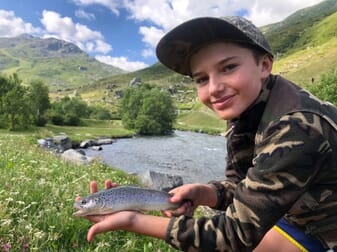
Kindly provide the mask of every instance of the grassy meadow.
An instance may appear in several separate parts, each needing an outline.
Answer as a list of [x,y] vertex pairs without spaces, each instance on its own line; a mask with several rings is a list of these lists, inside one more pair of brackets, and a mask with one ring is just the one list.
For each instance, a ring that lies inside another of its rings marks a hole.
[[[77,195],[84,195],[89,192],[89,181],[96,180],[102,187],[106,178],[121,184],[138,184],[137,178],[122,171],[97,162],[87,166],[76,165],[63,161],[54,154],[43,149],[37,145],[37,139],[63,134],[68,135],[75,143],[85,139],[91,139],[102,136],[117,137],[129,137],[134,133],[123,128],[120,121],[105,121],[85,120],[82,127],[64,127],[52,125],[23,132],[12,132],[5,130],[0,130],[0,169],[1,173],[0,182],[0,245],[2,251],[145,251],[175,251],[162,241],[143,236],[121,231],[98,235],[92,243],[86,242],[86,233],[91,224],[83,218],[73,218],[72,214],[75,210],[73,206],[74,200]],[[200,112],[179,115],[177,129],[200,130],[211,133],[224,131],[224,122],[217,119],[215,115],[208,110],[200,109]]]
[[222,120],[217,117],[213,111],[202,105],[199,101],[193,109],[193,112],[183,112],[179,114],[178,119],[175,126],[178,129],[199,132],[204,132],[210,134],[217,134],[222,133],[226,131],[226,121]]
[[[0,130],[0,169],[1,173],[0,182],[0,245],[2,251],[174,251],[162,241],[130,233],[119,231],[111,233],[98,235],[92,243],[86,242],[86,232],[90,226],[89,222],[82,218],[73,218],[72,213],[74,212],[73,203],[76,196],[88,194],[89,181],[96,180],[102,187],[105,179],[109,178],[121,184],[134,184],[139,183],[135,177],[97,162],[87,166],[81,166],[68,163],[37,146],[36,138],[48,132],[62,130],[54,127],[49,127],[32,132],[16,133]],[[64,128],[63,132],[72,132],[72,128]],[[98,129],[95,134],[106,133]],[[84,128],[78,131],[84,133]]]
[[86,139],[90,139],[104,136],[107,137],[116,137],[120,138],[125,137],[130,137],[135,133],[131,131],[124,128],[119,120],[110,121],[96,120],[91,120],[89,119],[83,120],[84,124],[80,126],[68,126],[66,127],[49,124],[45,127],[40,129],[36,134],[36,137],[43,138],[55,135],[65,134],[69,136],[73,142],[77,142],[82,141]]

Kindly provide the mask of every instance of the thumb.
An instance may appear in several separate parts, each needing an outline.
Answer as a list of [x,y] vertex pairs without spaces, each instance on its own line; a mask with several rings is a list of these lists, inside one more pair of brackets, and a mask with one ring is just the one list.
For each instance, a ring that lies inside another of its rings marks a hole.
[[172,203],[178,203],[182,201],[182,199],[181,195],[172,193],[170,193],[169,201]]
[[89,231],[88,229],[87,238],[88,242],[94,241],[93,240],[96,234],[102,233],[110,230],[108,225],[104,225],[106,224],[103,222],[99,222],[90,227]]

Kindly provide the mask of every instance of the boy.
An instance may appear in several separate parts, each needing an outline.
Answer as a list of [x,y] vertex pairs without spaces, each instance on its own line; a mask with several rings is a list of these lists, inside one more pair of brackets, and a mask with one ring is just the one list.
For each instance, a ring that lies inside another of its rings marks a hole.
[[[337,110],[329,104],[320,101],[299,87],[279,76],[272,76],[273,52],[259,29],[242,17],[213,18],[207,17],[194,19],[181,24],[164,36],[157,46],[157,56],[163,64],[181,74],[191,76],[195,81],[199,99],[223,119],[228,121],[227,144],[228,155],[225,180],[211,182],[207,184],[187,184],[172,190],[172,202],[188,201],[175,211],[165,213],[169,218],[146,215],[130,211],[121,212],[107,216],[93,216],[87,218],[98,223],[91,227],[88,233],[88,241],[92,240],[95,234],[108,231],[122,229],[163,239],[177,249],[188,251],[324,251],[337,245]],[[198,205],[204,205],[225,211],[211,218],[202,217],[197,219],[190,217]],[[97,191],[97,183],[91,183],[91,192]],[[114,186],[107,182],[106,187]]]

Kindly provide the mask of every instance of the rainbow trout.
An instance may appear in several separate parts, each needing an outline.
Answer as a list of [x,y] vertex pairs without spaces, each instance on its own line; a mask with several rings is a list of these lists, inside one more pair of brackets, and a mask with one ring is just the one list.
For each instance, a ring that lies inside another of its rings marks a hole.
[[168,201],[171,195],[167,192],[150,189],[145,189],[134,186],[120,186],[118,187],[112,188],[94,193],[78,200],[74,203],[74,207],[79,210],[72,215],[75,216],[102,215],[125,210],[148,211],[156,211],[174,209],[179,207],[179,204],[173,204]]

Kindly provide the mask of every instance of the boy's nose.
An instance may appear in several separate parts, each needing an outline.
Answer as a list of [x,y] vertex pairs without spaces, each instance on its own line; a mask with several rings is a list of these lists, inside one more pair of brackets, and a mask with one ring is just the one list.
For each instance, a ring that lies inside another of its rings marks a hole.
[[224,90],[225,86],[223,79],[216,75],[217,76],[211,76],[209,82],[209,93],[212,95],[214,95]]

